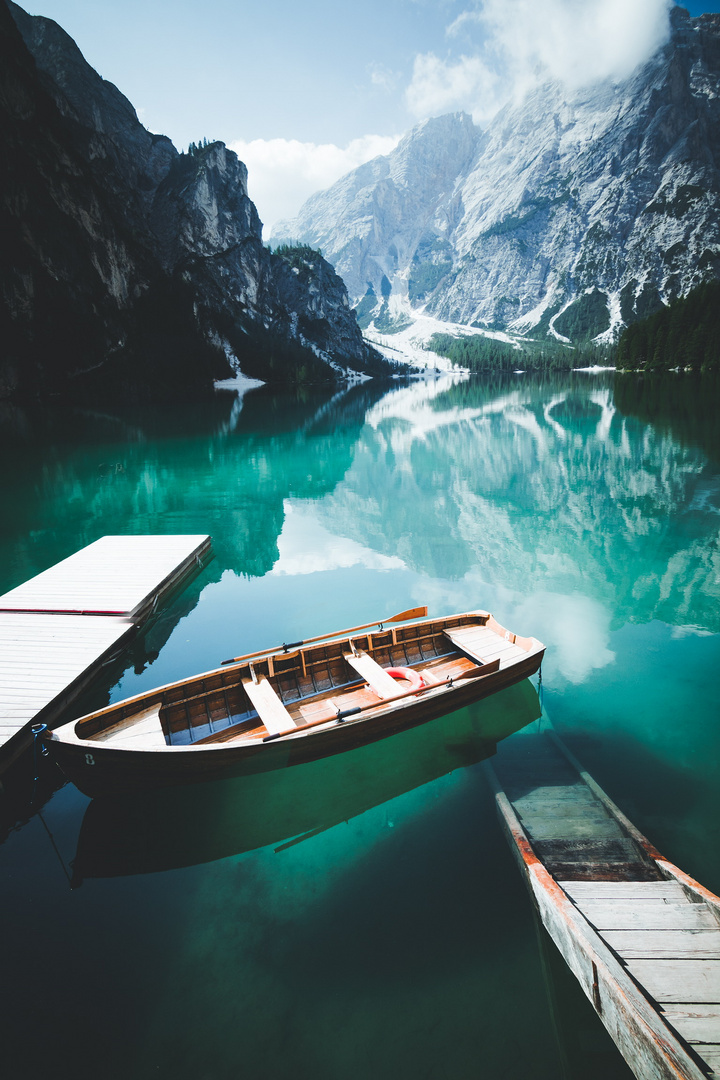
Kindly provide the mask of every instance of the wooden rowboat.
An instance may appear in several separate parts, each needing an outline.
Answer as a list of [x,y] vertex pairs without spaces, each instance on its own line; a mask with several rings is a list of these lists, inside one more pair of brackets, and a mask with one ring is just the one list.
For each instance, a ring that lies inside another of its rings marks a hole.
[[64,725],[48,737],[49,746],[63,772],[86,794],[95,796],[209,780],[301,764],[363,745],[442,716],[530,676],[539,669],[545,647],[536,639],[515,636],[484,610],[427,620],[427,608],[415,608],[379,622],[235,658],[217,669],[138,695]]

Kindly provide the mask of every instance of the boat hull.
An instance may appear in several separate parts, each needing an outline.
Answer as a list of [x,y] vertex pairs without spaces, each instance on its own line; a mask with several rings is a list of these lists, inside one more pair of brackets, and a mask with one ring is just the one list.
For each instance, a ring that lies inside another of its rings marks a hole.
[[[386,663],[384,672],[365,650],[358,653],[353,643],[322,644],[294,653],[280,652],[234,668],[219,669],[144,694],[68,724],[51,735],[49,747],[60,769],[83,793],[94,797],[223,779],[297,766],[364,746],[456,711],[529,677],[539,669],[545,647],[534,638],[520,639],[504,630],[484,611],[442,620],[430,620],[392,631],[385,629],[364,637],[366,648]],[[299,675],[320,661],[337,674],[359,663],[372,674],[384,676],[397,664],[397,649],[415,649],[418,643],[431,640],[434,653],[416,666],[430,681],[421,693],[413,689],[385,699],[362,681],[318,690],[306,697],[286,698],[288,709],[294,710],[297,726],[268,683],[271,678],[278,693],[290,667]],[[291,727],[268,736],[259,719],[239,721],[226,737],[223,732],[182,745],[172,745],[176,713],[198,708],[210,715],[209,701],[238,692],[255,698],[261,685]],[[499,658],[486,661],[455,647],[452,654],[438,652],[447,635],[486,624],[497,648],[512,651],[512,659],[502,664]],[[307,719],[306,708],[322,710],[321,719]],[[142,716],[155,732],[142,736]],[[347,711],[341,723],[334,719],[337,708]],[[127,737],[137,723],[140,738]],[[241,731],[254,723],[256,728],[247,735]]]
[[294,844],[451,773],[494,755],[498,742],[535,721],[540,713],[539,698],[533,685],[527,679],[469,709],[464,709],[346,754],[331,756],[285,772],[267,772],[211,783],[172,787],[93,800],[86,810],[73,863],[73,881],[76,886],[85,878],[156,872],[232,856],[269,845]]
[[485,678],[433,692],[418,700],[409,700],[382,714],[368,718],[350,719],[328,728],[295,734],[273,742],[234,746],[174,747],[152,751],[109,748],[100,744],[51,742],[52,753],[61,770],[82,792],[91,797],[216,780],[299,765],[363,746],[432,720],[469,705],[529,677],[538,670],[541,658],[533,655],[528,661]]

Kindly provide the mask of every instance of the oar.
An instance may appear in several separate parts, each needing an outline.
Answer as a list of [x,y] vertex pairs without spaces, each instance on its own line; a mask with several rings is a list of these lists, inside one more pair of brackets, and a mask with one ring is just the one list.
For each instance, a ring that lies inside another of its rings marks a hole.
[[286,652],[291,649],[329,639],[351,635],[374,626],[382,627],[387,623],[395,623],[427,616],[427,607],[418,607],[401,612],[391,617],[370,623],[307,639],[290,643],[284,643],[280,646],[228,659],[221,662],[222,665],[231,664],[282,651]]
[[498,672],[500,662],[498,658],[480,667],[475,667],[436,683],[431,683],[376,702],[344,710],[336,709],[336,715],[312,721],[299,727],[296,726],[264,737],[262,741],[267,742],[295,733],[303,732],[310,728],[331,722],[334,719],[340,723],[350,716],[387,705],[408,697],[422,693],[427,690],[443,687],[452,687],[455,682],[467,679],[475,679]]

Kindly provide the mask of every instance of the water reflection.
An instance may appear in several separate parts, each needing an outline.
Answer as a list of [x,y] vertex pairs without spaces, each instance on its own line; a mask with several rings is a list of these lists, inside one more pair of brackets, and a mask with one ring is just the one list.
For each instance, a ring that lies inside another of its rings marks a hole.
[[[399,556],[406,566],[434,580],[462,580],[466,596],[480,583],[502,583],[526,597],[541,592],[537,606],[562,606],[568,628],[591,620],[598,627],[659,618],[671,623],[720,628],[717,540],[720,503],[717,478],[702,451],[677,440],[671,432],[625,415],[617,408],[609,377],[583,382],[576,380],[520,380],[491,388],[479,381],[411,387],[384,398],[370,410],[344,481],[320,500],[315,509],[320,523],[337,535],[348,535],[388,557]],[[608,661],[601,638],[585,642],[598,665]],[[581,593],[579,608],[572,598]]]
[[[665,383],[629,383],[608,373],[471,379],[449,376],[392,387],[371,382],[342,394],[277,395],[262,387],[238,399],[227,393],[194,409],[127,409],[115,416],[87,411],[23,412],[5,407],[0,437],[6,467],[2,494],[14,513],[4,518],[0,533],[0,577],[9,588],[106,532],[211,532],[216,558],[191,597],[195,605],[201,587],[231,588],[221,575],[269,580],[355,568],[408,578],[400,608],[414,599],[440,612],[479,604],[497,607],[506,623],[547,640],[556,674],[574,685],[613,662],[609,633],[630,621],[662,620],[675,626],[716,632],[720,627],[720,559],[717,542],[720,513],[720,478],[708,454],[717,445],[716,384],[683,380],[677,415]],[[346,609],[362,603],[365,585],[345,597]]]
[[387,390],[382,384],[369,383],[340,395],[280,396],[257,389],[240,401],[227,392],[200,406],[166,409],[126,409],[117,417],[86,410],[23,410],[5,405],[0,421],[3,502],[14,509],[0,525],[0,591],[10,588],[106,533],[211,532],[216,558],[212,573],[218,579],[226,568],[261,577],[278,559],[277,538],[283,525],[283,502],[286,497],[316,498],[333,489],[347,469],[367,408]]
[[152,872],[210,861],[273,844],[294,844],[462,767],[474,764],[494,753],[497,742],[535,720],[540,714],[537,692],[527,680],[475,705],[369,746],[280,772],[248,776],[243,779],[91,802],[84,817],[74,867],[75,886],[85,878]]

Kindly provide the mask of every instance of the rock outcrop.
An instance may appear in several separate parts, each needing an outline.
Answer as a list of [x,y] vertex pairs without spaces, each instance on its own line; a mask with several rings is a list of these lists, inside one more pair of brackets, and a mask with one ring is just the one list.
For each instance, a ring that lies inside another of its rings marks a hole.
[[219,141],[180,154],[166,137],[146,131],[128,100],[89,66],[72,40],[56,23],[0,1],[0,106],[4,143],[0,212],[3,241],[0,257],[2,358],[0,362],[0,395],[74,394],[95,396],[127,392],[162,398],[211,391],[213,379],[240,370],[258,377],[315,380],[344,378],[355,372],[385,373],[388,365],[363,341],[341,280],[319,256],[310,252],[301,271],[263,246],[259,217],[247,193],[247,168]]
[[519,105],[504,108],[483,133],[464,115],[425,122],[405,137],[392,154],[375,160],[308,200],[295,221],[280,225],[275,232],[319,245],[344,278],[356,302],[372,287],[366,308],[392,285],[393,294],[448,321],[521,331],[542,331],[568,338],[610,340],[621,327],[720,272],[720,15],[691,18],[684,9],[673,9],[670,42],[624,82],[598,85],[570,94],[556,83],[543,86]]

